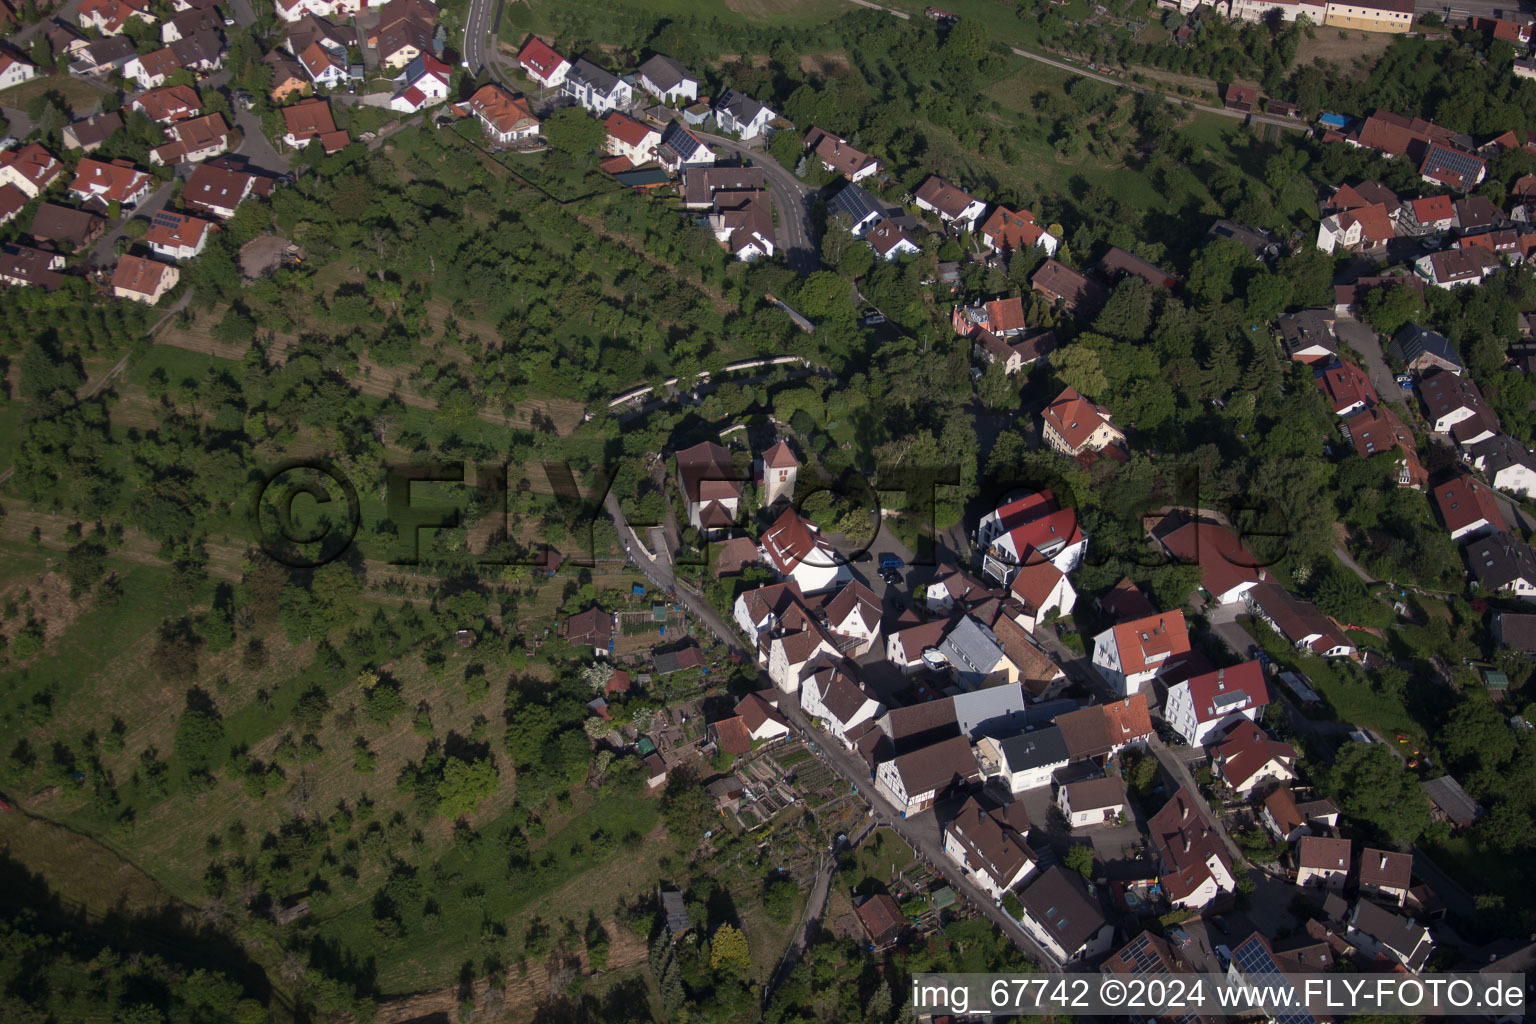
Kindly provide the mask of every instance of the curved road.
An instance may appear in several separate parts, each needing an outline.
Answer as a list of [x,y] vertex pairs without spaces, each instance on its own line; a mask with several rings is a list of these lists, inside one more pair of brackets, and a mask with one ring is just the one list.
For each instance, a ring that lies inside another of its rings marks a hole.
[[802,274],[809,274],[819,267],[819,249],[810,210],[818,190],[803,182],[764,151],[755,149],[738,140],[714,134],[697,132],[715,148],[722,149],[762,169],[766,179],[773,191],[774,204],[779,213],[777,226],[778,246],[784,252],[789,266]]

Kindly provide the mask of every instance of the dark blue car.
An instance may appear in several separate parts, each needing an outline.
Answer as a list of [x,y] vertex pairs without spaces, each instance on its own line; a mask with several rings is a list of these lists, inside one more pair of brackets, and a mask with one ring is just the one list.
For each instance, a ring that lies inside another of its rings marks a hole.
[[890,553],[886,553],[881,556],[880,561],[880,566],[881,570],[893,569],[892,570],[904,568],[905,564],[904,560],[898,555]]

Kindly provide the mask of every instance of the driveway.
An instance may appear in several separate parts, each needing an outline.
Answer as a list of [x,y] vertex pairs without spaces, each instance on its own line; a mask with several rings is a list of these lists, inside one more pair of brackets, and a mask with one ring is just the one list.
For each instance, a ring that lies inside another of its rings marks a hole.
[[117,258],[114,249],[117,240],[126,236],[122,226],[130,219],[137,216],[142,216],[148,219],[156,212],[164,208],[173,193],[176,182],[174,178],[161,186],[149,195],[141,204],[129,211],[125,211],[121,220],[116,228],[103,234],[91,249],[88,261],[92,267],[105,267],[114,264]]
[[778,248],[784,251],[788,264],[800,274],[809,274],[819,266],[818,242],[811,216],[811,207],[818,190],[806,184],[766,153],[736,139],[700,132],[700,136],[714,146],[724,150],[763,170],[766,179],[772,190],[774,206],[779,212],[777,235]]
[[1336,335],[1360,356],[1369,377],[1382,401],[1400,406],[1406,405],[1403,392],[1387,364],[1379,338],[1370,326],[1350,317],[1338,317],[1335,327]]

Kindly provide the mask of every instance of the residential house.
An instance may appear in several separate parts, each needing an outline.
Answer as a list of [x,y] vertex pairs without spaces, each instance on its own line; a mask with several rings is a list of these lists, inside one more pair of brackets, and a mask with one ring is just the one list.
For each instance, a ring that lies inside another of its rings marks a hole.
[[1297,886],[1325,888],[1337,892],[1342,890],[1347,880],[1352,860],[1351,843],[1347,839],[1308,835],[1301,837],[1298,845],[1296,882]]
[[1012,610],[1012,620],[1027,631],[1033,632],[1055,613],[1063,617],[1071,615],[1078,596],[1067,575],[1053,563],[1043,560],[1028,560],[1017,568],[1009,585],[1009,593],[1019,606]]
[[[183,163],[194,163],[225,153],[229,147],[229,129],[220,113],[212,113],[200,117],[174,122],[163,128],[169,141],[150,150],[150,162],[155,165],[172,166]],[[344,139],[346,133],[337,133]]]
[[1004,338],[984,329],[978,328],[971,335],[973,342],[972,354],[976,361],[985,365],[1001,362],[1005,376],[1010,376],[1027,368],[1047,356],[1057,348],[1057,339],[1054,330],[1030,330]]
[[945,562],[937,567],[928,585],[923,604],[928,612],[941,615],[959,611],[969,611],[986,602],[995,601],[995,594],[983,583],[967,571]]
[[759,640],[759,661],[764,664],[769,677],[782,692],[794,694],[799,692],[805,680],[826,666],[842,664],[843,656],[838,640],[822,623],[816,613],[796,597],[785,609],[783,615],[774,619]]
[[334,89],[346,85],[350,79],[348,63],[344,55],[340,56],[316,40],[296,55],[299,64],[316,89]]
[[1128,276],[1140,278],[1153,287],[1176,292],[1180,286],[1177,278],[1140,257],[1113,245],[1098,264],[1098,272],[1108,282],[1113,284]]
[[1399,965],[1411,974],[1417,974],[1425,967],[1433,950],[1433,942],[1429,929],[1368,899],[1361,899],[1356,902],[1350,915],[1346,934],[1348,941],[1365,953],[1392,964]]
[[903,255],[915,255],[921,251],[920,247],[893,221],[887,218],[879,220],[866,234],[864,240],[868,243],[878,256],[885,260],[893,260]]
[[356,32],[342,29],[324,18],[310,14],[303,17],[288,28],[283,42],[288,53],[295,55],[302,53],[313,43],[317,43],[343,60],[347,59],[351,46],[357,44]]
[[1234,892],[1236,880],[1232,863],[1221,837],[1210,825],[1200,807],[1201,799],[1187,788],[1181,787],[1168,802],[1148,821],[1148,834],[1159,865],[1161,883],[1165,896],[1175,908],[1198,910],[1216,899],[1221,892]]
[[152,305],[177,284],[180,273],[177,267],[124,253],[119,257],[112,276],[113,296]]
[[1361,895],[1401,907],[1405,904],[1412,882],[1413,854],[1367,847],[1362,852],[1359,873],[1359,890]]
[[1320,222],[1316,246],[1328,254],[1340,249],[1362,255],[1380,257],[1386,254],[1387,244],[1395,235],[1394,223],[1386,207],[1380,204],[1373,204],[1352,209],[1338,211],[1324,216]]
[[1357,413],[1340,424],[1341,432],[1363,459],[1385,454],[1394,459],[1398,467],[1396,478],[1398,485],[1423,489],[1427,484],[1428,475],[1419,458],[1413,433],[1387,405],[1380,405]]
[[943,847],[945,852],[978,886],[995,900],[1000,900],[1038,866],[1039,858],[1024,836],[1029,824],[1020,804],[1015,803],[993,811],[986,810],[972,797],[966,800],[954,818],[943,824]]
[[390,100],[389,109],[404,113],[411,113],[446,102],[453,70],[430,53],[424,53],[408,64],[394,80],[398,88]]
[[300,149],[318,140],[326,153],[333,153],[343,148],[351,141],[346,131],[337,131],[328,101],[320,98],[312,98],[281,108],[286,128],[286,132],[282,139],[283,143],[291,149]]
[[1172,728],[1191,746],[1203,746],[1212,734],[1223,733],[1240,718],[1255,722],[1261,710],[1269,704],[1269,695],[1262,664],[1255,660],[1196,676],[1169,687],[1164,707],[1164,717]]
[[1100,452],[1111,446],[1124,446],[1125,434],[1111,424],[1112,416],[1107,409],[1086,399],[1071,387],[1067,387],[1043,411],[1042,437],[1047,445],[1057,451],[1075,458],[1091,452]]
[[1484,813],[1483,808],[1473,800],[1453,777],[1446,775],[1422,782],[1421,787],[1430,801],[1431,817],[1436,821],[1448,822],[1457,831],[1471,827]]
[[1488,439],[1501,432],[1497,416],[1486,404],[1476,384],[1469,379],[1444,371],[1436,371],[1421,377],[1417,383],[1420,396],[1425,404],[1432,430],[1437,433],[1448,434],[1457,429],[1458,440],[1464,445],[1472,445]]
[[1278,584],[1266,581],[1252,588],[1245,596],[1245,604],[1249,612],[1266,623],[1295,647],[1325,657],[1348,657],[1356,650],[1334,623],[1318,611],[1314,605],[1296,598]]
[[1071,762],[1091,761],[1100,766],[1105,765],[1110,758],[1128,748],[1144,749],[1154,732],[1145,695],[1138,694],[1131,697],[1105,704],[1093,704],[1074,710],[1057,713],[1052,721],[1061,731]]
[[1000,739],[985,739],[978,745],[995,765],[995,772],[1012,793],[1017,794],[1051,785],[1055,773],[1069,764],[1071,757],[1063,732],[1058,725],[1050,724]]
[[758,650],[776,622],[783,618],[792,606],[804,602],[797,583],[792,580],[745,591],[739,595],[733,605],[732,618],[746,636],[750,647]]
[[0,152],[0,183],[13,185],[30,199],[34,199],[63,176],[64,166],[55,156],[34,141],[17,149]]
[[199,32],[206,31],[218,34],[223,27],[223,20],[213,5],[188,9],[176,14],[161,24],[161,42],[168,44],[192,37]]
[[1171,558],[1183,563],[1194,563],[1201,567],[1201,585],[1214,604],[1222,605],[1240,602],[1249,590],[1267,577],[1256,556],[1248,550],[1228,527],[1207,520],[1188,521],[1170,516],[1164,519],[1153,536],[1157,543]]
[[217,227],[213,222],[172,211],[160,210],[151,215],[150,227],[145,240],[156,255],[179,261],[192,258],[202,253],[211,234]]
[[907,920],[896,901],[889,894],[879,893],[868,897],[855,906],[855,914],[868,935],[872,949],[882,949],[896,941],[907,927]]
[[849,218],[849,232],[856,238],[864,238],[876,225],[889,219],[884,204],[860,186],[850,183],[827,199],[827,214],[829,219],[841,214]]
[[737,259],[748,262],[773,255],[776,250],[776,236],[767,192],[731,192],[717,191],[714,196],[714,208],[706,219],[718,242]]
[[884,712],[884,705],[851,675],[841,668],[828,666],[804,681],[799,690],[801,708],[815,723],[851,749],[853,745],[849,738],[850,732],[859,725],[875,719]]
[[1063,573],[1070,573],[1080,566],[1089,541],[1080,529],[1075,510],[1058,508],[1051,491],[1034,493],[1002,507],[998,512],[1009,513],[998,522],[1007,529],[994,534],[995,524],[987,522],[987,532],[992,538],[984,545],[983,570],[986,576],[1000,584],[1009,584],[1016,573],[1040,561],[1048,561]]
[[750,140],[762,134],[777,116],[775,112],[750,96],[728,87],[715,102],[714,111],[717,126],[721,131],[734,133],[744,140]]
[[615,615],[595,606],[569,617],[564,622],[561,633],[570,645],[577,648],[591,647],[595,655],[605,657],[611,652],[616,621]]
[[1335,414],[1346,418],[1378,404],[1380,399],[1367,374],[1360,368],[1352,363],[1340,361],[1317,372],[1315,380]]
[[1482,157],[1436,142],[1430,142],[1420,167],[1421,178],[1427,183],[1464,192],[1476,187],[1487,175],[1487,162]]
[[77,164],[75,180],[70,184],[70,192],[84,202],[95,202],[103,204],[117,203],[124,207],[135,206],[149,195],[154,181],[148,173],[139,170],[126,160],[105,162],[86,157]]
[[274,102],[282,103],[293,96],[302,95],[311,87],[305,69],[295,60],[278,50],[273,50],[263,57],[263,62],[271,68],[271,84],[269,95]]
[[[647,788],[652,789],[658,788],[666,783],[669,771],[665,763],[658,754],[652,753],[644,759],[644,774],[647,779]],[[664,893],[663,896],[676,895],[681,905],[681,893]],[[683,915],[683,921],[687,921],[685,909]]]
[[1027,325],[1022,300],[1016,296],[985,301],[980,300],[969,306],[956,305],[952,309],[952,326],[956,333],[964,337],[972,336],[978,331],[985,331],[1002,338],[1011,337],[1027,331]]
[[925,652],[936,649],[949,625],[948,620],[936,619],[901,628],[896,628],[887,634],[886,649],[886,659],[904,674],[911,674],[928,666],[924,658]]
[[972,751],[970,740],[964,736],[954,736],[888,760],[877,766],[875,780],[877,788],[893,803],[903,817],[920,812],[951,791],[980,782],[981,771]]
[[1502,433],[1465,447],[1466,458],[1485,475],[1494,489],[1510,494],[1536,497],[1536,455],[1509,435]]
[[1010,660],[993,632],[970,615],[961,617],[946,633],[937,647],[937,653],[952,674],[956,683],[965,690],[976,690],[1002,683],[1017,684],[1019,676],[1018,667]]
[[37,67],[29,61],[15,53],[0,49],[0,90],[7,89],[33,79],[37,74]]
[[1016,617],[1016,610],[1010,607],[1017,602],[1008,601],[1003,604],[1001,612],[990,626],[1008,659],[1018,668],[1019,684],[1032,702],[1044,702],[1054,700],[1068,686],[1065,672],[1038,647]]
[[1507,532],[1508,528],[1501,514],[1493,492],[1474,478],[1465,474],[1459,474],[1434,487],[1434,496],[1439,513],[1453,541],[1463,541],[1478,538],[1495,531]]
[[944,223],[958,230],[975,231],[978,221],[986,208],[986,203],[938,176],[930,176],[918,189],[915,195],[915,204],[920,209],[936,213]]
[[1480,284],[1487,276],[1502,267],[1497,255],[1482,247],[1446,249],[1420,257],[1414,261],[1415,271],[1430,283],[1448,289],[1464,285]]
[[154,24],[156,17],[151,11],[148,0],[83,0],[77,11],[79,27],[86,29],[94,29],[107,36],[117,35],[123,32],[129,20],[137,20],[145,24]]
[[485,136],[493,141],[503,144],[539,135],[540,123],[533,115],[525,99],[515,96],[499,85],[490,82],[476,91],[469,99],[458,105],[461,112],[479,118]]
[[1326,822],[1308,814],[1297,800],[1295,791],[1288,787],[1282,786],[1272,790],[1266,795],[1259,812],[1259,820],[1272,835],[1282,842],[1293,842],[1304,835],[1311,835],[1314,826],[1322,826]]
[[210,214],[222,220],[232,217],[239,204],[255,190],[257,181],[256,176],[245,172],[204,162],[197,167],[187,181],[181,195],[182,205],[195,212]]
[[642,89],[656,97],[664,103],[675,105],[684,100],[693,101],[698,99],[699,80],[680,63],[665,55],[655,54],[642,63],[638,69],[637,80]]
[[1405,33],[1411,30],[1415,8],[1413,0],[1351,0],[1347,4],[1328,0],[1324,22],[1325,26],[1343,29],[1355,29],[1368,32]]
[[1468,16],[1467,27],[1472,30],[1487,33],[1490,39],[1510,42],[1518,50],[1530,47],[1532,39],[1532,24],[1528,21],[1515,21],[1494,17]]
[[788,737],[791,733],[790,724],[774,703],[778,698],[772,690],[761,693],[749,693],[735,706],[734,711],[741,718],[751,740],[755,742],[771,742]]
[[1137,585],[1127,577],[1123,577],[1115,586],[1105,593],[1093,599],[1095,608],[1115,621],[1120,622],[1142,618],[1156,613],[1156,609]]
[[1411,200],[1405,206],[1404,226],[1409,232],[1415,234],[1438,235],[1449,231],[1455,226],[1455,211],[1451,197],[1444,195],[1437,195]]
[[713,164],[717,155],[680,121],[670,121],[661,133],[659,145],[655,148],[655,157],[658,163],[671,174],[680,174],[685,167],[701,167]]
[[570,97],[592,113],[600,116],[614,110],[628,110],[633,102],[633,91],[628,83],[584,58],[577,58],[569,69],[561,87],[564,94]]
[[1459,235],[1476,237],[1507,225],[1508,221],[1498,206],[1485,196],[1473,195],[1456,200],[1453,204],[1456,231]]
[[38,206],[29,231],[35,242],[48,242],[65,251],[82,251],[100,236],[106,225],[105,219],[89,211],[44,202]]
[[762,535],[761,545],[771,565],[782,579],[793,579],[805,595],[838,587],[852,578],[845,560],[820,536],[817,528],[791,507],[786,509]]
[[1338,358],[1339,352],[1335,330],[1335,313],[1325,309],[1308,309],[1282,316],[1278,323],[1282,342],[1291,360],[1314,365],[1328,365]]
[[557,88],[562,86],[572,64],[535,36],[531,36],[518,55],[518,61],[525,74],[543,88]]
[[1228,728],[1212,750],[1211,759],[1214,775],[1241,796],[1246,797],[1262,784],[1273,781],[1283,783],[1295,780],[1295,750],[1290,745],[1272,738],[1253,722],[1243,719]]
[[868,652],[880,632],[882,605],[879,597],[863,584],[855,580],[845,584],[823,604],[826,626],[839,641],[841,647],[845,642],[844,653],[849,657],[859,657]]
[[1042,294],[1073,316],[1091,316],[1103,306],[1105,295],[1102,286],[1053,259],[1047,259],[1030,280],[1032,289]]
[[1002,206],[996,206],[980,228],[983,243],[993,252],[1009,253],[1027,250],[1035,246],[1042,247],[1048,256],[1054,256],[1059,246],[1059,239],[1036,223],[1034,214],[1028,210],[1014,211]]
[[164,48],[133,57],[121,68],[124,78],[136,82],[139,88],[144,89],[159,87],[173,74],[181,68],[174,52],[168,47]]
[[84,119],[72,122],[64,127],[61,134],[65,148],[81,149],[83,153],[90,154],[123,127],[123,119],[117,111],[107,113],[95,114]]
[[1111,822],[1124,812],[1126,797],[1126,788],[1123,780],[1116,777],[1104,777],[1074,782],[1061,786],[1057,795],[1057,803],[1070,828],[1078,828]]
[[8,243],[0,251],[0,282],[23,287],[36,287],[46,292],[56,291],[63,285],[64,279],[61,273],[66,261],[64,255],[54,250],[45,250]]
[[879,164],[876,159],[848,144],[847,140],[818,128],[812,127],[803,138],[803,147],[815,156],[826,171],[840,175],[851,182],[858,182],[872,176],[878,172]]
[[1187,628],[1182,610],[1173,610],[1116,625],[1095,637],[1092,657],[1093,665],[1118,694],[1128,696],[1136,693],[1143,684],[1153,679],[1170,658],[1187,653],[1190,649]]
[[1490,627],[1493,638],[1498,645],[1528,654],[1536,654],[1536,614],[1528,614],[1503,611],[1494,611],[1490,621]]
[[1386,349],[1388,359],[1404,363],[1409,371],[1418,374],[1423,374],[1439,369],[1459,376],[1463,368],[1452,343],[1444,336],[1417,324],[1409,324],[1400,329]]
[[1063,963],[1093,958],[1108,951],[1113,943],[1115,928],[1105,917],[1097,897],[1082,877],[1058,864],[1047,868],[1019,894],[1024,927],[1050,954]]
[[26,194],[13,184],[5,183],[0,185],[0,226],[8,223],[21,213],[30,200]]
[[661,139],[661,132],[616,111],[607,114],[603,122],[607,134],[606,149],[610,154],[624,157],[635,167],[653,160]]
[[1512,596],[1536,601],[1536,554],[1531,547],[1506,532],[1498,530],[1463,547],[1463,554],[1473,579],[1488,593],[1508,593]]
[[1267,231],[1248,227],[1231,220],[1223,218],[1216,221],[1209,230],[1206,237],[1207,242],[1225,239],[1233,241],[1247,249],[1254,259],[1267,263],[1278,257],[1281,251],[1280,243]]
[[433,38],[437,20],[437,9],[430,0],[388,0],[379,10],[379,18],[375,33],[368,38],[369,45],[376,48],[383,68],[401,70],[422,54],[434,51]]
[[76,50],[68,66],[70,73],[81,76],[102,75],[121,69],[137,54],[132,41],[125,36],[114,35],[101,39],[95,39]]

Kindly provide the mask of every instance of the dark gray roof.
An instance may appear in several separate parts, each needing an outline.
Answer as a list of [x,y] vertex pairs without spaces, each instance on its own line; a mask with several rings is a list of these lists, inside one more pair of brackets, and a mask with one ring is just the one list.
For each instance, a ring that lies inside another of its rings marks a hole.
[[1408,324],[1399,331],[1387,348],[1387,356],[1409,363],[1426,353],[1460,368],[1462,364],[1451,342],[1443,335],[1416,324]]
[[567,73],[567,80],[586,85],[595,91],[605,96],[611,94],[620,82],[618,77],[583,58],[578,58]]
[[1031,719],[1022,686],[1016,684],[1005,684],[962,693],[953,697],[954,717],[961,732],[975,739],[985,735],[999,736],[1017,732],[1027,727]]
[[1049,933],[1070,956],[1095,936],[1107,923],[1097,898],[1089,890],[1082,876],[1056,865],[1043,872],[1019,896],[1024,910]]
[[1423,942],[1428,931],[1425,927],[1370,900],[1362,899],[1356,905],[1352,922],[1354,928],[1400,954],[1409,968],[1416,971],[1423,967],[1432,949],[1431,945]]
[[1512,437],[1502,433],[1468,447],[1467,453],[1479,467],[1491,478],[1500,471],[1515,466],[1523,466],[1536,471],[1536,456]]
[[829,216],[839,213],[847,213],[856,225],[871,215],[884,215],[885,207],[877,198],[858,185],[850,183],[827,200],[827,210]]
[[1011,771],[1040,767],[1066,762],[1069,758],[1067,746],[1059,727],[1052,725],[1003,740],[999,745]]
[[688,80],[693,80],[693,77],[683,65],[666,55],[655,54],[639,66],[638,73],[660,89],[665,92]]
[[1448,775],[1422,782],[1422,787],[1436,807],[1444,813],[1458,826],[1470,824],[1481,814],[1481,809],[1463,789],[1455,779]]
[[669,150],[683,163],[692,161],[709,152],[707,147],[679,121],[671,121],[663,131],[661,137],[660,147]]
[[717,109],[727,110],[737,121],[750,122],[764,109],[764,105],[752,97],[735,89],[727,88],[722,94],[716,104]]
[[1498,591],[1520,580],[1536,586],[1536,554],[1532,548],[1502,531],[1497,531],[1468,544],[1463,550],[1470,571],[1479,584],[1489,591]]

